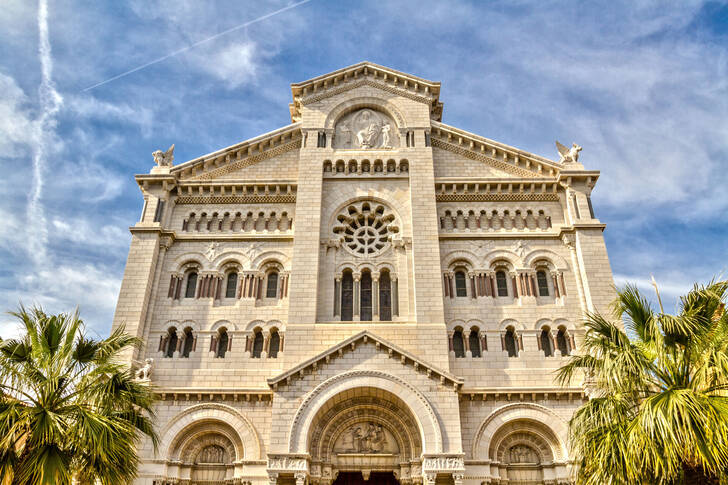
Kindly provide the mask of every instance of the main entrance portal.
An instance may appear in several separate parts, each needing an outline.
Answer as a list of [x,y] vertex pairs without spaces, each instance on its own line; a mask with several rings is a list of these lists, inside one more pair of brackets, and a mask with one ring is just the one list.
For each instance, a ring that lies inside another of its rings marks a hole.
[[333,483],[333,485],[399,485],[399,483],[392,472],[373,472],[368,476],[368,480],[365,481],[363,474],[359,472],[340,472],[337,478]]

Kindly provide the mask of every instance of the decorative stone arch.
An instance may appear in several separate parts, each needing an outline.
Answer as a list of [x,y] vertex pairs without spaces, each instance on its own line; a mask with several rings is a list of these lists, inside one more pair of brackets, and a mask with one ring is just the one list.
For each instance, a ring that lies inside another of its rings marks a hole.
[[267,323],[262,320],[251,320],[245,327],[245,331],[247,331],[251,332],[257,328],[264,329],[264,328],[266,324]]
[[568,435],[568,425],[564,420],[551,410],[543,406],[532,403],[515,403],[502,406],[493,411],[483,422],[476,433],[471,452],[472,459],[484,459],[497,460],[496,452],[506,437],[514,432],[524,432],[531,433],[548,444],[553,460],[564,461],[569,457],[566,446]]
[[471,271],[474,269],[479,258],[472,252],[464,250],[456,250],[448,253],[442,259],[442,266],[443,270],[451,270],[461,262]]
[[193,269],[197,270],[199,272],[208,269],[206,264],[207,260],[201,253],[193,252],[189,252],[177,257],[174,261],[175,273],[184,274]]
[[180,322],[176,327],[177,327],[178,332],[182,333],[188,326],[196,335],[201,329],[200,325],[196,321],[192,320],[185,320]]
[[543,318],[538,320],[537,320],[534,325],[534,330],[541,330],[546,326],[553,330],[555,329],[554,323],[551,319],[547,318]]
[[344,271],[350,271],[353,273],[357,273],[355,272],[359,271],[357,265],[352,261],[346,261],[341,263],[337,266],[335,274],[338,275],[342,275]]
[[518,268],[523,267],[523,263],[516,253],[512,252],[512,251],[500,249],[501,250],[490,251],[483,259],[483,268],[493,269],[496,263],[503,261],[511,272]]
[[426,397],[412,385],[397,377],[384,372],[372,370],[348,371],[332,377],[320,384],[309,393],[303,400],[295,414],[288,436],[289,452],[294,453],[308,453],[308,432],[314,419],[323,406],[327,404],[333,397],[344,391],[357,388],[371,388],[380,389],[395,395],[407,405],[416,422],[422,445],[422,453],[441,453],[443,449],[442,434],[438,418]]
[[397,272],[393,264],[389,262],[378,262],[376,265],[376,269],[381,275],[381,272],[385,270],[389,272],[391,277],[396,277],[397,273]]
[[[244,266],[243,260],[248,259],[241,253],[235,251],[232,253],[230,252],[226,252],[214,260],[215,266],[222,275],[232,271],[236,271],[239,272],[243,270]],[[240,255],[242,259],[238,257]]]
[[238,331],[238,326],[234,323],[228,320],[219,320],[211,324],[207,329],[208,331],[215,332],[219,330],[220,328],[225,327],[229,332],[234,331]]
[[369,271],[372,275],[378,274],[378,269],[377,271],[376,265],[369,261],[362,261],[357,263],[356,267],[357,271],[361,273],[365,271]]
[[459,319],[454,319],[447,323],[447,327],[448,331],[453,331],[457,328],[459,327],[462,329],[469,328],[466,323],[465,320]]
[[289,259],[282,251],[266,251],[251,261],[251,269],[266,272],[269,270],[274,268],[279,271],[286,271],[288,265]]
[[339,204],[331,213],[328,223],[328,228],[333,228],[338,222],[337,218],[344,208],[350,205],[360,202],[376,202],[383,205],[393,213],[395,217],[395,222],[399,224],[400,228],[399,234],[403,234],[403,224],[404,220],[401,216],[400,211],[396,206],[397,201],[389,201],[377,196],[364,195],[351,198]]
[[544,261],[551,271],[552,270],[567,271],[569,267],[566,260],[551,250],[545,249],[537,249],[527,254],[523,259],[524,266],[530,268],[535,268],[540,261]]
[[526,329],[526,326],[514,319],[505,319],[499,323],[499,331],[505,331],[511,325],[518,333]]
[[552,325],[553,329],[557,329],[562,326],[571,334],[572,334],[578,330],[574,324],[574,323],[567,319],[563,318],[558,318],[553,320],[553,324]]
[[334,107],[328,114],[323,125],[325,129],[333,129],[339,119],[351,112],[359,109],[368,108],[377,111],[383,112],[391,117],[397,125],[397,129],[403,129],[406,125],[405,118],[399,110],[391,103],[384,99],[371,96],[367,97],[358,97],[347,100]]
[[234,430],[236,440],[232,442],[236,445],[236,460],[257,460],[264,459],[263,450],[259,436],[254,426],[247,417],[230,406],[216,403],[207,403],[189,407],[170,420],[160,434],[160,450],[169,458],[181,449],[178,445],[185,439],[185,432],[192,430],[201,423],[213,423],[226,426]]

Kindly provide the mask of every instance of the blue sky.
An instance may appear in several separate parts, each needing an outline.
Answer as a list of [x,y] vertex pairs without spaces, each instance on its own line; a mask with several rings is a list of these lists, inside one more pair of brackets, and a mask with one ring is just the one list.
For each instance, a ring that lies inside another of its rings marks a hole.
[[[177,164],[290,123],[290,84],[366,60],[442,83],[443,122],[556,160],[554,140],[581,143],[584,166],[603,172],[592,197],[598,217],[608,225],[605,235],[616,282],[632,281],[648,291],[651,273],[659,281],[668,310],[690,285],[728,271],[728,3],[691,1],[528,2],[374,1],[351,2],[313,0],[205,42],[199,42],[283,8],[296,2],[131,0],[127,2],[48,1],[47,14],[35,1],[6,0],[0,12],[0,185],[0,310],[16,308],[20,300],[58,312],[78,306],[91,329],[101,335],[108,334],[130,240],[127,228],[137,221],[143,202],[132,175],[148,172],[153,164],[151,152],[174,143]],[[90,90],[86,88],[190,46],[187,50]],[[0,336],[15,334],[11,316],[0,316]]]

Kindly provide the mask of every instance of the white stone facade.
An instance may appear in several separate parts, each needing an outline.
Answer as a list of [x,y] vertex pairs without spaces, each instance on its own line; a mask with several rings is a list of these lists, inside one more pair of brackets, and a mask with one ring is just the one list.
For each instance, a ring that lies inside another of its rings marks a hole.
[[132,242],[113,324],[143,339],[146,345],[129,359],[149,375],[161,398],[156,410],[161,443],[156,455],[147,441],[142,445],[138,484],[333,484],[364,479],[412,484],[569,483],[571,466],[567,442],[567,420],[585,398],[582,387],[559,388],[552,374],[579,345],[585,311],[604,310],[613,297],[612,276],[599,220],[594,216],[589,197],[599,174],[576,162],[558,163],[441,123],[440,84],[369,63],[362,63],[292,86],[291,125],[185,163],[174,166],[172,149],[162,155],[150,174],[136,176],[145,200],[141,220],[131,228]]

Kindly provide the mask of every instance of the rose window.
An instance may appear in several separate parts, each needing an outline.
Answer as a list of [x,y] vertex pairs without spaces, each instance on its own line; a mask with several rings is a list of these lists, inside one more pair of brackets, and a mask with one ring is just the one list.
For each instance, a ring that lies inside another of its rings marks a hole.
[[378,203],[364,201],[348,205],[337,217],[337,223],[333,229],[334,233],[338,235],[342,246],[354,255],[362,257],[375,256],[381,253],[389,246],[392,236],[398,233],[399,229],[395,223],[395,218],[389,209]]

